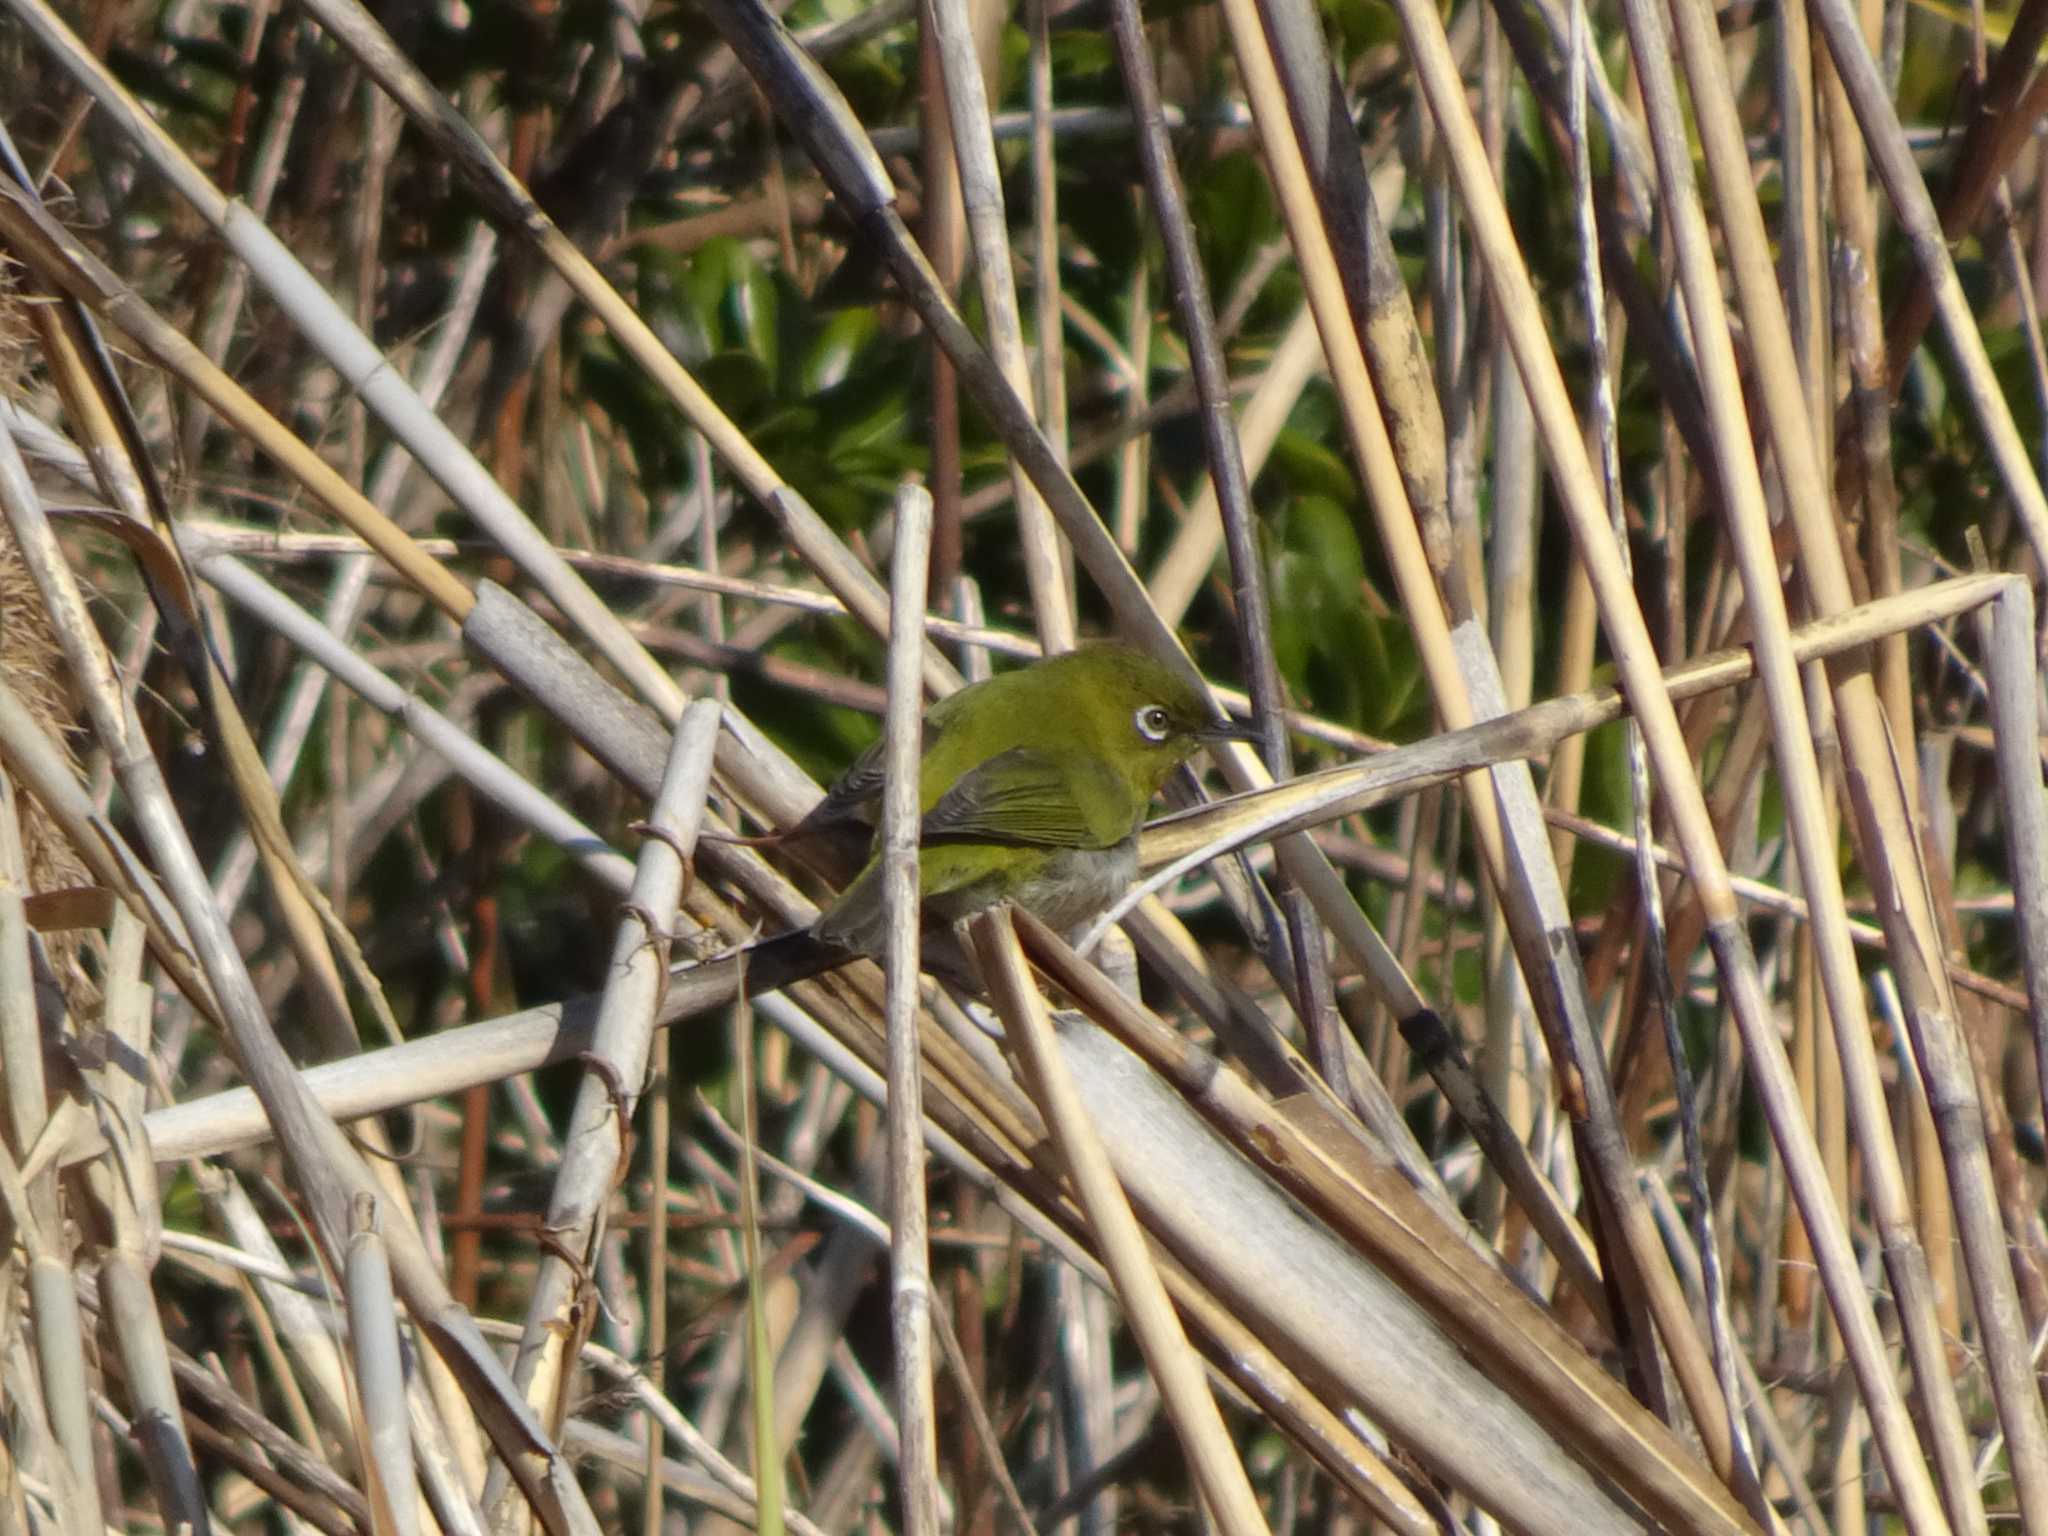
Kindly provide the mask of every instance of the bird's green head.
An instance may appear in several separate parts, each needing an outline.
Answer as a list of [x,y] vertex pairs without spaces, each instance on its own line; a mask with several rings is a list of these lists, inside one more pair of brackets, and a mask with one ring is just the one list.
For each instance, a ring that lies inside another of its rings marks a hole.
[[1145,801],[1158,792],[1174,769],[1207,742],[1247,738],[1246,730],[1215,719],[1198,687],[1150,656],[1117,643],[1093,644],[1043,661],[1029,670],[1042,688],[1044,715],[1038,726],[1046,746],[1107,759]]

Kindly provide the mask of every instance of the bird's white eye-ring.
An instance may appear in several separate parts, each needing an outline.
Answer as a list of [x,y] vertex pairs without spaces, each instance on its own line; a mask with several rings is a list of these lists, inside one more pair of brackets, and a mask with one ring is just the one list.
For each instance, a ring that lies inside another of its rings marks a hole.
[[1171,721],[1168,711],[1164,707],[1153,705],[1140,708],[1134,715],[1134,724],[1140,735],[1154,743],[1163,742],[1170,733]]

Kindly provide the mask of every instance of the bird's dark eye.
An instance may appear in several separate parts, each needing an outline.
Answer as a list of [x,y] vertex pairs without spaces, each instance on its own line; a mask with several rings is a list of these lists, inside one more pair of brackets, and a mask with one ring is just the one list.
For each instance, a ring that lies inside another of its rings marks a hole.
[[1171,721],[1168,711],[1160,705],[1141,707],[1134,716],[1134,723],[1140,735],[1150,742],[1163,742],[1171,732]]

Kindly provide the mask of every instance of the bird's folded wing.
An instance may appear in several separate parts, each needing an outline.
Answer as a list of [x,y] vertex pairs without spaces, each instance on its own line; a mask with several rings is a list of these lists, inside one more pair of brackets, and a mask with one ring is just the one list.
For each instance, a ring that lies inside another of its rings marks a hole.
[[[878,820],[878,801],[884,782],[885,741],[879,737],[830,785],[824,798],[804,817],[803,829],[815,830],[852,823],[871,826]],[[925,714],[923,725],[923,771],[929,771],[935,750],[946,738],[948,731],[959,713],[960,692],[936,702]]]
[[856,818],[870,823],[873,817],[865,814],[882,789],[884,777],[883,762],[883,741],[877,740],[857,758],[829,788],[826,794],[804,819],[803,829],[816,829],[836,825]]
[[1017,748],[997,754],[964,775],[934,803],[921,824],[923,842],[964,841],[1075,848],[1110,847],[1129,835],[1128,790],[1118,783],[1079,785],[1078,777],[1101,772],[1096,765],[1030,748]]

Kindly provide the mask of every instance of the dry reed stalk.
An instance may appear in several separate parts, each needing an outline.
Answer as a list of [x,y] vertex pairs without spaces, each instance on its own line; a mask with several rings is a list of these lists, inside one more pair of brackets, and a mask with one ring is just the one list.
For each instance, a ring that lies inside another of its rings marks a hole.
[[[1766,418],[1817,612],[1840,611],[1850,595],[1815,444],[1814,421],[1797,392],[1790,335],[1750,182],[1734,105],[1711,26],[1693,0],[1675,0],[1681,44],[1748,332],[1758,350],[1758,378],[1767,400]],[[1852,788],[1867,786],[1857,800],[1863,831],[1861,851],[1874,883],[1894,894],[1882,905],[1901,970],[1901,983],[1932,1099],[1975,1098],[1974,1084],[1958,1058],[1963,1048],[1938,942],[1921,927],[1930,911],[1911,808],[1890,764],[1911,750],[1885,739],[1868,673],[1845,678],[1836,694]],[[2016,1484],[2023,1508],[2048,1521],[2048,1423],[2024,1360],[2025,1337],[1979,1129],[1971,1129],[1940,1113],[1936,1121],[2002,1420],[2016,1440]],[[1839,1033],[1868,1039],[1846,933],[1832,911],[1815,927]],[[1937,1429],[1937,1455],[1953,1512],[1976,1500],[1953,1485],[1973,1486],[1962,1468],[1962,1424],[1939,1374],[1931,1374],[1925,1398]],[[1940,1344],[1924,1311],[1913,1352],[1916,1380],[1939,1370]],[[1794,827],[1812,824],[1816,840],[1827,828],[1817,802]],[[1905,1307],[1926,1305],[1894,1276]],[[1809,895],[1834,896],[1806,869]],[[1840,69],[1842,40],[1838,28],[1829,40]],[[1933,1079],[1944,1061],[1955,1063],[1945,1084]],[[1900,1256],[1918,1283],[1918,1267],[1908,1251]],[[1760,499],[1746,515],[1762,527]],[[2018,486],[2013,491],[2024,518],[2028,503]],[[1802,865],[1822,859],[1818,843]],[[1835,872],[1830,843],[1824,877]]]
[[1960,378],[1962,389],[2038,561],[2048,567],[2048,503],[1984,350],[1983,341],[1961,286],[1927,186],[1913,161],[1888,91],[1845,0],[1813,0],[1811,12],[1859,125],[1866,146],[1927,285]]
[[84,1352],[84,1330],[71,1277],[72,1257],[55,1174],[47,1171],[30,1184],[22,1177],[21,1160],[39,1139],[49,1118],[38,988],[32,976],[27,902],[28,880],[19,806],[10,781],[0,774],[0,1064],[5,1066],[10,1147],[0,1148],[0,1195],[13,1233],[24,1249],[27,1320],[35,1348],[36,1381],[23,1383],[24,1393],[36,1395],[54,1438],[54,1456],[31,1466],[58,1491],[60,1520],[67,1531],[97,1531],[102,1513],[91,1434],[92,1413]]
[[[1852,1057],[1870,1038],[1816,757],[1802,683],[1793,656],[1759,470],[1753,452],[1716,270],[1678,111],[1671,38],[1647,4],[1625,8],[1675,239],[1719,458],[1718,471],[1770,716],[1771,735],[1805,894],[1817,915],[1813,928],[1821,977],[1840,1048]],[[1928,1294],[1916,1281],[1925,1270],[1910,1251],[1889,1247],[1922,1405],[1931,1422],[1950,1519],[1963,1529],[1982,1529],[1982,1511],[1964,1467],[1964,1439]],[[1838,1209],[1828,1197],[1820,1167],[1793,1169],[1793,1191],[1867,1400],[1895,1389]],[[1778,292],[1752,199],[1744,204],[1746,244],[1730,235],[1739,286],[1754,337],[1757,306],[1773,306],[1772,343],[1782,347],[1759,371],[1782,366],[1786,373],[1763,386],[1774,393],[1767,416],[1793,500],[1820,491],[1814,470],[1803,483],[1788,463],[1784,445],[1809,418]],[[1751,197],[1746,180],[1738,191],[1726,177],[1728,134],[1738,134],[1724,82],[1715,90],[1719,43],[1685,0],[1676,0],[1680,47],[1726,223],[1736,222],[1729,201]],[[1871,1120],[1875,1098],[1858,1098],[1859,1143],[1881,1187],[1890,1176],[1894,1212],[1904,1209],[1881,1120]],[[1919,1454],[1883,1440],[1892,1415],[1872,1409],[1888,1461]],[[1842,1315],[1853,1308],[1864,1313],[1852,1324]]]
[[[937,278],[948,294],[957,294],[964,274],[964,209],[945,96],[935,25],[922,7],[918,7],[919,148],[924,195],[919,235]],[[935,340],[929,344],[930,465],[927,478],[935,503],[932,578],[942,594],[958,582],[962,553],[962,455],[960,394],[953,364]]]
[[1230,1536],[1259,1536],[1268,1529],[1236,1450],[1148,1252],[1146,1243],[1060,1052],[1045,1005],[1028,971],[1007,908],[971,920],[976,952],[1021,1063],[1058,1146],[1060,1156],[1131,1325],[1162,1394],[1211,1518]]
[[[979,53],[967,24],[968,7],[956,4],[927,4],[922,16],[933,32],[950,120],[952,145],[979,285],[990,353],[1027,419],[1036,425],[1030,364],[1025,352],[1012,267],[1004,201]],[[1018,516],[1018,537],[1041,643],[1049,653],[1071,648],[1075,639],[1073,602],[1065,574],[1066,559],[1048,508],[1018,461],[1012,459],[1010,473]],[[1047,445],[1056,457],[1063,458],[1064,430],[1053,429],[1061,446]]]
[[897,494],[888,665],[889,710],[886,724],[879,845],[886,919],[886,1017],[889,1105],[887,1152],[890,1198],[890,1311],[899,1435],[898,1484],[910,1536],[935,1536],[940,1527],[932,1333],[932,1290],[918,1025],[920,978],[920,912],[918,846],[922,810],[919,766],[922,753],[920,668],[933,509],[930,494],[912,485]]
[[[1254,482],[1320,360],[1320,344],[1312,311],[1305,307],[1298,312],[1262,373],[1235,427],[1247,480]],[[1164,555],[1152,567],[1146,583],[1155,606],[1169,626],[1177,627],[1212,569],[1223,533],[1213,476],[1201,487]]]
[[[1209,481],[1230,563],[1232,599],[1240,656],[1250,684],[1253,722],[1261,734],[1259,754],[1268,777],[1279,782],[1291,772],[1291,755],[1280,723],[1283,704],[1263,563],[1255,543],[1248,470],[1230,407],[1226,367],[1186,198],[1163,126],[1157,82],[1135,0],[1119,0],[1111,12],[1122,73],[1141,127],[1139,145],[1152,204],[1163,238],[1168,270],[1197,393]],[[1331,994],[1325,943],[1303,889],[1289,879],[1278,893],[1289,934],[1290,998],[1307,1029],[1318,1070],[1341,1088],[1345,1081],[1344,1055]],[[1171,629],[1173,621],[1161,612],[1160,620]]]
[[131,1064],[147,1060],[154,990],[142,978],[145,938],[142,924],[126,909],[117,906],[107,941],[102,1014],[107,1033],[122,1047],[96,1076],[103,1123],[114,1133],[109,1155],[87,1166],[86,1179],[106,1236],[99,1250],[99,1281],[104,1321],[116,1339],[135,1431],[164,1515],[186,1521],[196,1534],[209,1528],[204,1492],[178,1405],[173,1366],[149,1277],[161,1239],[160,1193],[141,1125],[146,1085]]
[[411,1435],[405,1418],[405,1378],[389,1264],[377,1234],[376,1198],[363,1193],[352,1202],[349,1238],[341,1276],[348,1317],[352,1364],[351,1401],[357,1415],[357,1445],[377,1528],[402,1536],[417,1536],[421,1529]]
[[658,996],[663,990],[678,901],[703,820],[720,709],[715,701],[699,700],[688,706],[674,734],[663,779],[643,827],[645,839],[613,948],[589,1052],[590,1068],[579,1088],[549,1200],[547,1222],[559,1248],[545,1256],[535,1279],[513,1375],[535,1415],[552,1422],[564,1412],[565,1367],[595,1308],[587,1289],[604,1228],[604,1206],[622,1176],[628,1128],[648,1080]]

